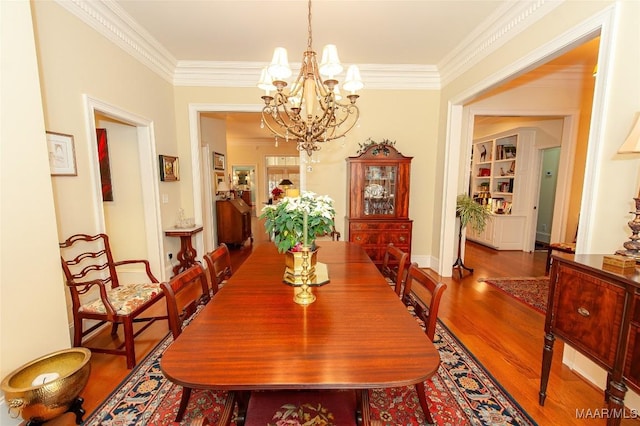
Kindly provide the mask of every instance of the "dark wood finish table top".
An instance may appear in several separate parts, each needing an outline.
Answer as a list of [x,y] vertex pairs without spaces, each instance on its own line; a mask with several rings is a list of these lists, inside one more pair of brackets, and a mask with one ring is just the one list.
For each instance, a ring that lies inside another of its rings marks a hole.
[[437,370],[440,360],[438,352],[359,245],[346,242],[321,241],[317,261],[327,263],[330,283],[312,289],[318,300],[308,306],[300,306],[293,301],[294,289],[281,281],[284,271],[284,255],[279,254],[271,242],[256,246],[252,254],[218,293],[165,352],[161,361],[162,372],[173,382],[193,388],[239,390],[278,389],[361,389],[410,385],[429,379]]

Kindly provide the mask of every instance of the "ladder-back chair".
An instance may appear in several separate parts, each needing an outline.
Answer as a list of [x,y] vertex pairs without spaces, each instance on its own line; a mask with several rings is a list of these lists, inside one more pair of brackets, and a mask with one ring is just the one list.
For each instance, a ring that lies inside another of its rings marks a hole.
[[407,262],[409,261],[408,253],[401,250],[392,243],[389,243],[386,248],[381,269],[382,274],[386,278],[390,285],[393,285],[395,291],[398,296],[401,296],[402,290],[406,277]]
[[[126,356],[127,368],[132,369],[136,363],[134,338],[158,319],[167,319],[163,311],[161,316],[140,317],[143,313],[163,297],[159,282],[152,273],[148,260],[132,260],[114,261],[107,234],[92,235],[76,234],[59,244],[61,251],[61,264],[71,296],[74,328],[74,346],[84,346],[94,352]],[[100,347],[87,344],[85,337],[106,323],[112,323],[111,334],[115,342],[118,334],[118,325],[123,324],[124,342],[116,342],[116,347]],[[148,282],[138,283],[121,283],[118,274],[118,266],[142,264]],[[84,320],[99,321],[84,331]],[[134,323],[146,323],[138,330],[134,332]]]
[[224,286],[227,280],[232,276],[233,272],[230,253],[228,247],[225,243],[221,243],[218,247],[211,252],[205,254],[204,257],[207,267],[211,288],[211,292],[212,296],[216,294],[219,289]]
[[[168,318],[169,316],[169,327],[173,336],[174,340],[178,338],[187,322],[193,315],[198,310],[199,306],[207,304],[210,299],[209,288],[207,282],[207,278],[203,267],[199,263],[173,277],[168,283],[162,283],[161,287],[166,299]],[[175,422],[180,422],[186,410],[192,389],[187,387],[183,387],[180,405],[178,411]],[[185,362],[188,362],[188,357],[185,357]]]
[[[425,333],[430,340],[434,340],[439,307],[442,295],[446,288],[446,284],[439,282],[418,267],[418,264],[414,262],[409,265],[402,299],[405,304],[420,321],[424,323]],[[415,385],[419,400],[428,424],[435,424],[429,410],[424,381]]]

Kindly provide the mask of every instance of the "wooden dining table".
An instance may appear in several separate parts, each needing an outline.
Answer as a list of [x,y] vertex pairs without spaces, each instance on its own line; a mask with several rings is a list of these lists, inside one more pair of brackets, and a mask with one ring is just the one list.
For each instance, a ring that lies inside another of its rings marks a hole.
[[[278,253],[273,243],[264,243],[255,246],[252,254],[163,354],[160,365],[165,376],[174,383],[192,388],[237,391],[292,389],[363,389],[396,387],[411,385],[427,380],[436,372],[440,362],[438,351],[360,246],[349,242],[319,241],[318,261],[327,265],[329,283],[312,289],[317,299],[314,303],[304,306],[293,302],[294,288],[283,282],[285,256]],[[246,410],[246,399],[239,398],[239,411]]]

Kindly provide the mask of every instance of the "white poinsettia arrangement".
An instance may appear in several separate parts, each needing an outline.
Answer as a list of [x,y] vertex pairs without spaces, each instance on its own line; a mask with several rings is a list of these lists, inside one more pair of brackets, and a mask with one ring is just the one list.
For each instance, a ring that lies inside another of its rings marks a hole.
[[305,191],[299,197],[285,197],[276,204],[264,206],[260,219],[265,219],[265,227],[267,232],[272,238],[277,247],[279,252],[283,253],[289,250],[296,251],[301,249],[304,243],[312,247],[317,236],[327,234],[332,231],[334,226],[335,210],[333,206],[333,200],[327,196]]

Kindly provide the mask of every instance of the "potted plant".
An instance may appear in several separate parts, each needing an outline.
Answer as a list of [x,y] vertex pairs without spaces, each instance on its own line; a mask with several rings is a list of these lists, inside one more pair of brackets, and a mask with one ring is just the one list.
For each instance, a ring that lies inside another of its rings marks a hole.
[[487,221],[491,216],[488,207],[479,203],[467,194],[458,194],[456,201],[456,214],[459,219],[458,245],[457,258],[452,267],[459,268],[460,279],[462,276],[462,270],[465,269],[473,274],[473,269],[465,266],[461,258],[461,252],[462,232],[468,225],[477,232],[481,232],[485,229]]
[[276,186],[273,189],[271,192],[272,198],[275,202],[276,201],[282,197],[284,193],[284,190]]
[[[317,236],[326,234],[331,232],[334,225],[335,212],[332,199],[327,196],[319,196],[312,192],[304,192],[299,197],[285,197],[277,204],[264,206],[260,218],[265,220],[266,231],[272,238],[277,247],[279,252],[283,253],[290,250],[299,252],[303,244],[313,246]],[[305,216],[306,218],[306,240],[304,234],[305,228]]]
[[299,285],[315,281],[316,250],[315,243],[316,236],[329,233],[333,230],[335,213],[332,199],[327,196],[318,196],[311,192],[305,192],[299,197],[284,197],[277,205],[266,205],[263,209],[260,218],[265,220],[265,227],[280,253],[285,253],[285,270],[284,281],[293,285]]

